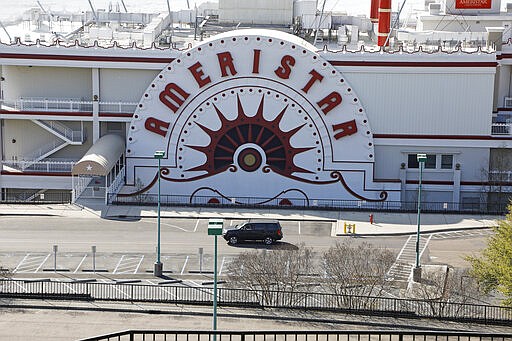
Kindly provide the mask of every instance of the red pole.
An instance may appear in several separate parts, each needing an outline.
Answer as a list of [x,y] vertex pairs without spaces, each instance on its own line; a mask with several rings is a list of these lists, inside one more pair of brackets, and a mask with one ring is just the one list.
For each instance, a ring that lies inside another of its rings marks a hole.
[[378,19],[378,46],[384,46],[390,31],[391,11],[391,0],[379,0]]
[[379,4],[379,0],[371,0],[370,18],[373,23],[379,22],[378,21],[378,14]]

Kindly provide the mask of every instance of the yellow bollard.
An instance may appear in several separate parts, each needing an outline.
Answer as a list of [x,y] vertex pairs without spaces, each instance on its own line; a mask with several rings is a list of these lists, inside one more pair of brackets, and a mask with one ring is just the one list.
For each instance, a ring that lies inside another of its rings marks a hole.
[[344,234],[346,234],[347,228],[347,224],[348,223],[344,222]]
[[353,224],[352,231],[354,235],[356,232],[356,224]]

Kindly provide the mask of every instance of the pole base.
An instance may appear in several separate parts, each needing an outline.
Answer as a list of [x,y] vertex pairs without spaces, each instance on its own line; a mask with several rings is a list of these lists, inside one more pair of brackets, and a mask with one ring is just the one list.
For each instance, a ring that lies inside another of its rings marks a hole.
[[422,272],[422,268],[419,266],[413,268],[413,282],[421,282]]
[[155,262],[154,265],[154,273],[153,271],[154,276],[158,277],[162,277],[163,273],[163,263],[159,262]]

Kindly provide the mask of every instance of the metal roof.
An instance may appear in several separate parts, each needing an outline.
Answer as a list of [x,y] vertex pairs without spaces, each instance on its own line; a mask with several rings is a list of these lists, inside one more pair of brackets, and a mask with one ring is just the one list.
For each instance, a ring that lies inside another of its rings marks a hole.
[[125,149],[125,145],[124,138],[118,135],[110,134],[100,138],[72,168],[72,175],[96,175],[103,176],[107,175],[117,162],[122,155]]

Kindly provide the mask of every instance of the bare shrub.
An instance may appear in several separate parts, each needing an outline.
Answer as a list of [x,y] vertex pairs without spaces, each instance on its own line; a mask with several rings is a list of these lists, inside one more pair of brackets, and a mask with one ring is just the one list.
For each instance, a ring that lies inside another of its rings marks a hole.
[[325,287],[332,293],[337,295],[333,297],[338,305],[353,308],[368,308],[373,304],[377,304],[376,300],[369,298],[381,296],[384,290],[393,286],[393,282],[385,276],[387,272],[395,260],[395,256],[390,250],[378,248],[371,244],[364,242],[359,245],[354,245],[346,241],[338,242],[323,254],[323,262],[325,269],[326,276]]

